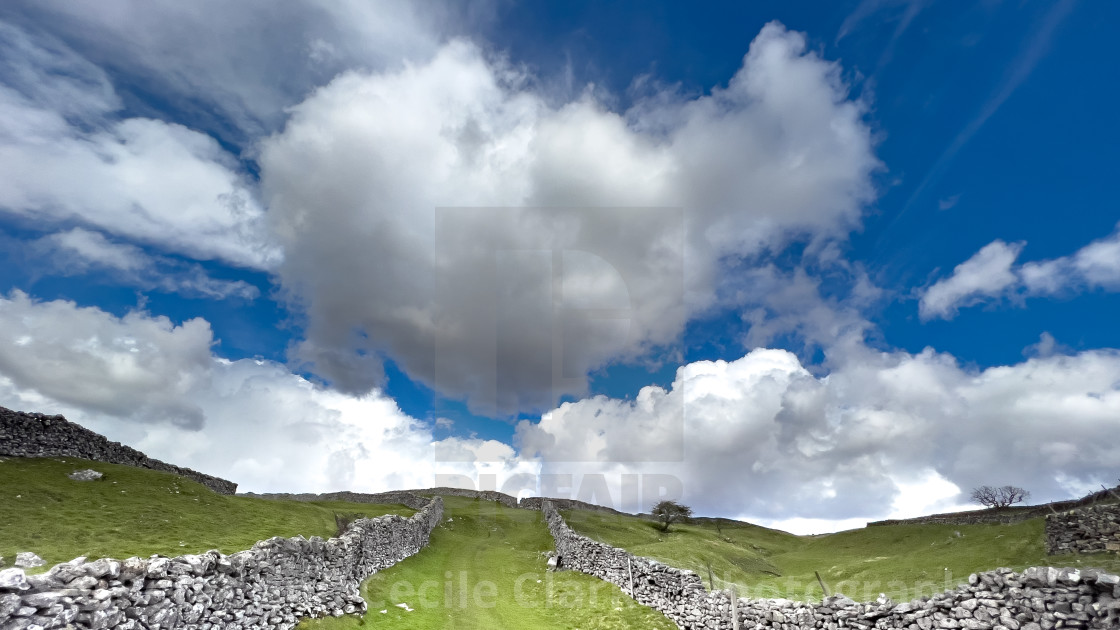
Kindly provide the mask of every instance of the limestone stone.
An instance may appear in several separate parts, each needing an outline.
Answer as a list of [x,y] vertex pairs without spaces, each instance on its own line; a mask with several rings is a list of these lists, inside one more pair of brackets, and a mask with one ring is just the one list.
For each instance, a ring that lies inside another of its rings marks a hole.
[[8,569],[0,570],[0,589],[7,590],[25,590],[30,588],[24,570],[20,568],[12,568]]
[[33,568],[43,566],[45,565],[45,561],[35,553],[31,552],[18,552],[14,566],[22,568]]
[[69,474],[68,476],[71,480],[80,481],[92,481],[101,479],[104,475],[97,471],[90,469],[84,469],[82,470],[77,470]]

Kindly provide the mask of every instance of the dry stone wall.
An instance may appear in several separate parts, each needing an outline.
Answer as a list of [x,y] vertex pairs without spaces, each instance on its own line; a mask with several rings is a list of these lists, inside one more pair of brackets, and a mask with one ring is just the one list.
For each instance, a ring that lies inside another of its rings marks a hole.
[[408,492],[429,496],[450,496],[471,498],[497,502],[506,507],[513,508],[519,507],[517,498],[505,493],[492,490],[478,490],[449,487],[435,487],[437,488],[411,490]]
[[355,503],[388,504],[399,504],[414,509],[421,509],[429,503],[431,499],[418,495],[412,491],[391,491],[371,494],[346,491],[319,494],[303,493],[298,494],[278,493],[242,493],[238,496],[276,500],[283,500],[307,502],[330,501],[341,501]]
[[0,456],[29,457],[72,457],[115,464],[120,464],[174,473],[202,484],[218,493],[230,495],[235,494],[237,484],[223,479],[166,463],[149,457],[137,450],[110,440],[77,424],[67,421],[64,416],[20,412],[0,407]]
[[834,630],[840,628],[929,630],[942,629],[997,630],[1048,630],[1052,628],[1079,628],[1100,629],[1120,627],[1120,577],[1098,571],[1033,567],[1019,573],[1004,569],[969,576],[969,583],[951,591],[907,603],[895,604],[886,599],[873,603],[857,603],[843,596],[833,596],[818,604],[793,602],[786,600],[738,599],[733,603],[727,592],[708,592],[697,574],[665,565],[586,538],[570,529],[552,504],[546,501],[541,507],[556,544],[557,567],[581,571],[617,585],[638,602],[662,612],[682,629],[729,630],[733,628],[791,630]]
[[1047,516],[1046,521],[1047,553],[1077,553],[1120,552],[1120,505],[1113,504],[1085,508]]
[[428,544],[431,532],[443,517],[443,502],[437,497],[410,518],[393,515],[357,520],[340,538],[274,538],[256,543],[251,549],[229,555],[213,552],[169,558],[158,556],[121,561],[105,559],[87,562],[82,558],[55,566],[45,574],[27,576],[22,569],[0,570],[0,629],[9,630],[64,628],[99,629],[118,628],[123,630],[187,628],[233,630],[256,628],[291,628],[302,618],[365,612],[366,605],[357,591],[364,578],[418,552]]
[[[497,502],[507,507],[516,508],[520,507],[516,498],[510,495],[496,491],[480,490],[446,487],[435,487],[437,488],[389,491],[378,493],[359,493],[347,491],[321,494],[255,493],[243,493],[242,496],[270,499],[305,501],[329,501],[334,500],[363,503],[394,504],[401,504],[417,509],[428,503],[430,496],[445,496],[464,497]],[[539,503],[527,509],[540,510]]]
[[1106,488],[1077,499],[1027,506],[1012,506],[930,515],[906,519],[893,519],[869,522],[868,526],[908,524],[957,524],[962,525],[973,524],[1000,523],[1004,524],[1021,522],[1029,519],[1045,517],[1051,514],[1103,504],[1114,504],[1120,497],[1120,487]]
[[601,512],[619,515],[633,516],[633,515],[621,512],[612,508],[573,499],[537,497],[525,497],[520,500],[519,507],[527,509],[541,510],[544,502],[551,502],[556,510],[565,510],[576,509]]

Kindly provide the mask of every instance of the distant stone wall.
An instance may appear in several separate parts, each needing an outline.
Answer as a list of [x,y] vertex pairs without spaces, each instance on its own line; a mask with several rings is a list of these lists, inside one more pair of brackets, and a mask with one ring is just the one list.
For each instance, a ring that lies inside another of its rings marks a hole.
[[598,505],[572,499],[564,499],[540,497],[525,497],[520,500],[519,506],[526,509],[541,510],[544,502],[551,502],[556,510],[568,510],[575,509],[601,512],[619,515],[634,516],[608,507]]
[[298,494],[278,493],[267,493],[263,494],[251,493],[242,493],[237,496],[255,498],[308,502],[331,501],[340,501],[356,503],[387,504],[399,504],[414,509],[423,509],[431,500],[410,491],[392,491],[374,494],[345,491],[337,492],[320,494],[302,493]]
[[30,630],[34,628],[133,629],[212,628],[235,630],[254,628],[292,628],[300,618],[365,612],[367,606],[357,591],[361,581],[376,571],[393,565],[427,547],[431,531],[442,521],[443,503],[438,497],[410,518],[393,515],[355,521],[342,536],[324,541],[318,537],[274,538],[256,543],[251,549],[226,556],[216,551],[170,559],[156,555],[149,559],[74,561],[57,565],[45,574],[27,576],[22,569],[0,570],[0,628],[7,630]]
[[[684,630],[729,630],[735,627],[748,629],[806,630],[846,628],[931,630],[941,628],[1039,630],[1061,627],[1101,629],[1120,627],[1120,577],[1098,571],[1033,567],[1020,574],[1004,569],[969,576],[968,584],[935,596],[897,605],[887,600],[862,604],[837,595],[818,604],[792,602],[787,600],[735,599],[724,591],[708,592],[696,573],[670,567],[579,535],[569,528],[551,502],[544,502],[542,510],[556,544],[557,566],[587,573],[616,585],[640,603],[660,611]],[[732,620],[733,611],[738,620],[737,627]]]
[[[519,500],[515,497],[498,491],[469,489],[448,487],[390,491],[378,493],[359,493],[347,491],[321,494],[303,493],[242,493],[238,496],[280,500],[309,501],[344,501],[361,503],[400,504],[417,509],[428,503],[428,497],[439,496],[463,497],[496,502],[506,507],[541,511],[543,501],[551,501],[556,508],[562,510],[577,509],[632,516],[614,509],[573,499],[526,497]],[[654,518],[649,515],[637,515],[644,518]]]
[[1047,516],[1045,525],[1048,553],[1075,553],[1120,552],[1120,505],[1113,504],[1084,508]]
[[1012,506],[1001,508],[990,508],[961,512],[937,514],[907,519],[894,519],[870,522],[866,526],[874,526],[908,524],[950,524],[959,525],[993,523],[1010,524],[1080,508],[1103,504],[1115,504],[1120,496],[1120,487],[1098,491],[1078,499],[1054,502],[1030,506]]
[[18,457],[72,457],[109,463],[126,465],[173,473],[197,482],[218,493],[230,495],[235,494],[237,484],[226,480],[162,462],[147,456],[139,451],[108,439],[77,424],[68,421],[61,415],[50,416],[38,413],[24,413],[0,407],[0,455]]
[[[436,488],[388,491],[379,493],[359,493],[346,491],[321,494],[303,493],[299,494],[279,493],[242,493],[243,496],[270,499],[304,501],[345,501],[363,503],[392,504],[401,504],[417,509],[427,504],[430,497],[439,496],[464,497],[497,502],[507,507],[515,508],[519,507],[517,499],[510,495],[495,491],[483,491],[459,488],[438,487]],[[539,505],[529,509],[539,510]]]
[[1039,518],[1051,513],[1049,509],[1043,507],[1039,509],[1032,507],[1015,507],[992,510],[987,509],[953,513],[931,515],[906,519],[891,519],[871,522],[867,523],[867,527],[911,524],[941,524],[962,525],[985,524],[1012,524],[1035,518]]
[[519,507],[517,498],[501,492],[489,490],[477,490],[448,487],[436,487],[438,488],[409,490],[409,492],[427,496],[448,496],[472,498],[491,501],[495,501],[507,507],[515,508]]

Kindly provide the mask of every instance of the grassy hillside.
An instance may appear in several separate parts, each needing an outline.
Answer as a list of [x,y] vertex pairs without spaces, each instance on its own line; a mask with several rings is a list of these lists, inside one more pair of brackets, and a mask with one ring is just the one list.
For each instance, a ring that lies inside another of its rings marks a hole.
[[[555,547],[540,512],[506,508],[495,503],[457,497],[445,497],[445,521],[433,531],[430,546],[411,558],[371,577],[361,588],[370,610],[363,620],[351,617],[303,621],[303,630],[340,630],[362,626],[400,629],[473,628],[497,629],[576,628],[587,630],[642,628],[672,630],[676,626],[661,614],[641,606],[612,585],[581,573],[545,571],[545,554]],[[405,603],[413,610],[409,611],[395,605]]]
[[669,534],[659,532],[655,523],[635,517],[576,510],[562,512],[571,528],[591,538],[667,564],[695,571],[709,585],[709,564],[716,589],[735,586],[744,597],[781,597],[807,601],[821,598],[822,591],[813,572],[818,571],[829,587],[859,600],[871,600],[883,591],[899,602],[951,588],[966,580],[969,573],[1002,567],[1023,568],[1030,565],[1091,566],[1120,571],[1120,559],[1114,554],[1046,556],[1044,547],[1042,518],[1011,525],[902,525],[880,526],[819,536],[797,536],[744,523],[723,520],[718,531],[713,522],[673,526]]
[[[217,494],[199,484],[168,473],[68,458],[42,459],[2,458],[0,465],[0,554],[10,566],[19,551],[33,551],[45,559],[49,566],[79,556],[120,558],[157,553],[172,556],[218,549],[227,554],[249,548],[256,541],[274,536],[334,536],[336,532],[335,513],[374,516],[390,513],[410,516],[414,511],[403,506],[332,502],[310,503],[275,501]],[[85,482],[70,481],[67,474],[88,467],[105,474],[101,480]]]

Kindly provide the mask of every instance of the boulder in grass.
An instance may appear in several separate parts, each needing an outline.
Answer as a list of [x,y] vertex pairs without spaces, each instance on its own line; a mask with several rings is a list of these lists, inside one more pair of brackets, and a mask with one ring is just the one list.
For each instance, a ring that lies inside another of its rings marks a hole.
[[80,481],[89,481],[101,479],[103,474],[92,469],[76,470],[68,475],[68,477],[73,480]]
[[45,565],[45,561],[35,553],[31,552],[18,552],[16,558],[15,567],[26,568],[31,568],[43,566]]

